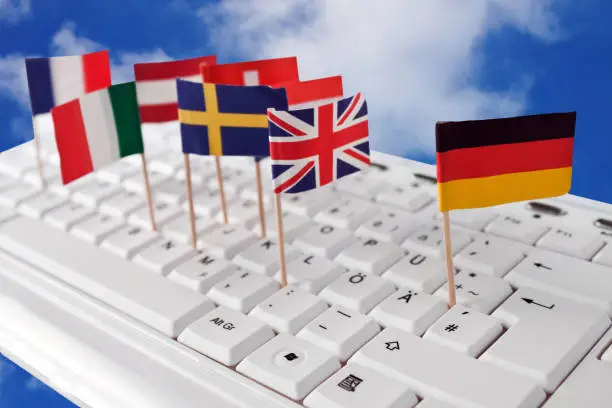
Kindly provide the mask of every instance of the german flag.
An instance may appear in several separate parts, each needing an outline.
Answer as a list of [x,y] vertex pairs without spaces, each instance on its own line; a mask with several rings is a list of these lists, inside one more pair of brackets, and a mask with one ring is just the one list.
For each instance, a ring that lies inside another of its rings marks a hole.
[[497,119],[457,122],[437,122],[436,127],[437,172],[440,212],[449,210],[487,207],[519,201],[559,196],[569,192],[571,184],[573,148],[576,112],[546,114]]

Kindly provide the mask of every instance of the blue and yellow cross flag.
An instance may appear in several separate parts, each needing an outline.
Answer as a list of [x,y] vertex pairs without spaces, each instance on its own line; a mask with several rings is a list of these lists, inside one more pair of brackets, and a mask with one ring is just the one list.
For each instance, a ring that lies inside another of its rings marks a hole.
[[265,157],[269,156],[269,143],[267,115],[267,108],[288,111],[288,103],[285,88],[275,89],[266,86],[239,86],[206,84],[177,79],[178,109],[183,153],[220,156],[224,155]]

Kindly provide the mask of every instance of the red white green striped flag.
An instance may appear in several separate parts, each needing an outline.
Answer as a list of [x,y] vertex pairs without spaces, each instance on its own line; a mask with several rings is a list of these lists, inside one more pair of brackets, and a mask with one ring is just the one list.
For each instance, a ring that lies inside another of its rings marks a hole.
[[64,185],[115,161],[123,157],[144,152],[136,92],[135,81],[112,86],[86,95],[54,108],[51,112],[55,128],[55,136],[59,154],[62,179]]

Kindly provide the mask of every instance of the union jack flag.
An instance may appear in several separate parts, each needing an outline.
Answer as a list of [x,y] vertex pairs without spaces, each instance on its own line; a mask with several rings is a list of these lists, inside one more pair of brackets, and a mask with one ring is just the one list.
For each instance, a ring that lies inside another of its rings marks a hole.
[[323,186],[343,177],[366,168],[370,165],[368,131],[367,104],[360,92],[357,95],[308,109],[282,111],[268,108],[268,118],[270,141],[270,154],[274,187],[274,193],[299,193]]

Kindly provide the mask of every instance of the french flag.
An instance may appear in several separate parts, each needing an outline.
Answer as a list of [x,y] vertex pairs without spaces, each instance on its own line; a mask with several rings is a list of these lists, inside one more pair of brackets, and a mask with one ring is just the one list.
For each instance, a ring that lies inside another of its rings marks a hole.
[[27,78],[33,115],[48,113],[53,108],[91,92],[111,86],[111,76],[109,50],[104,50],[83,55],[42,58],[29,58],[25,60]]

